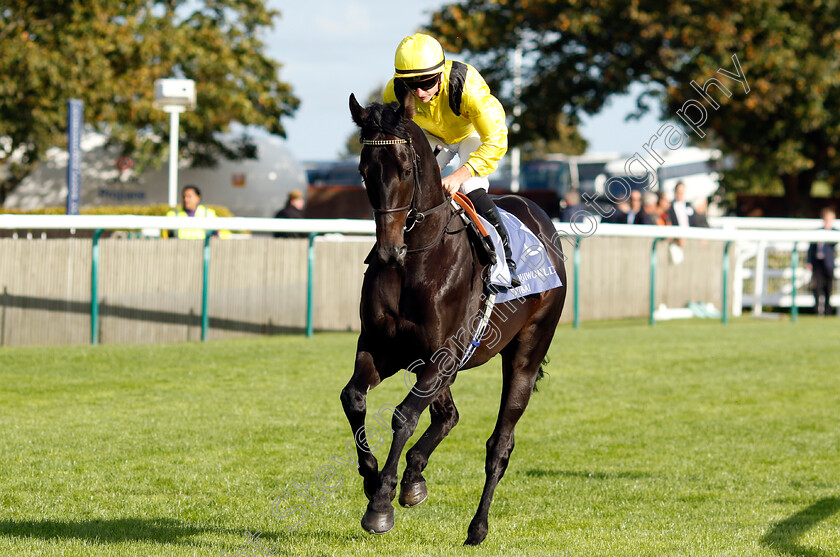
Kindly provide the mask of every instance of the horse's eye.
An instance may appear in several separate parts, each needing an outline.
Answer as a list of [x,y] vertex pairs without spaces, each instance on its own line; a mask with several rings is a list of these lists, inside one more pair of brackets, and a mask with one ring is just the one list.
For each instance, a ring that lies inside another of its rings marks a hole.
[[407,177],[411,175],[413,171],[413,168],[408,168],[404,170],[404,173],[406,177]]

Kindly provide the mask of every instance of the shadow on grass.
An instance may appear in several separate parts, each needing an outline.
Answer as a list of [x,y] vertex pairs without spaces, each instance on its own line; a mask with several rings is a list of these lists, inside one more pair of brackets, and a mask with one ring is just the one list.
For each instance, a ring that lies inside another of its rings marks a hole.
[[594,471],[579,471],[557,470],[534,469],[524,471],[525,475],[531,477],[571,477],[587,479],[605,480],[610,479],[642,479],[651,478],[653,475],[647,473],[627,471],[602,472]]
[[840,510],[840,497],[829,497],[820,500],[806,508],[775,524],[761,540],[762,545],[774,550],[782,555],[788,555],[796,557],[830,557],[823,551],[800,546],[798,542],[799,538],[821,521],[825,520]]
[[186,543],[183,539],[198,534],[207,532],[229,533],[223,530],[196,526],[169,519],[149,519],[123,518],[121,519],[72,521],[50,520],[40,520],[20,521],[8,520],[0,521],[0,536],[31,537],[48,540],[53,539],[71,538],[94,541],[99,543],[146,542],[177,544]]

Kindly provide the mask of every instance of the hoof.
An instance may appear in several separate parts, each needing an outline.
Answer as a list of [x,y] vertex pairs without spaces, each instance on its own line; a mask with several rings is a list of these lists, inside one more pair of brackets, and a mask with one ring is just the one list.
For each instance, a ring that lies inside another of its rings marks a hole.
[[468,536],[464,543],[465,546],[476,546],[480,545],[483,541],[485,537],[477,536],[475,537],[471,535],[468,535]]
[[423,479],[422,481],[412,484],[401,484],[399,502],[401,506],[409,508],[418,505],[428,498],[426,483]]
[[394,514],[393,510],[387,513],[380,513],[372,511],[369,508],[364,515],[361,521],[362,528],[367,532],[373,534],[384,534],[390,531],[394,526]]
[[464,543],[465,546],[476,546],[482,544],[488,533],[488,527],[485,525],[471,523],[468,532],[468,536]]

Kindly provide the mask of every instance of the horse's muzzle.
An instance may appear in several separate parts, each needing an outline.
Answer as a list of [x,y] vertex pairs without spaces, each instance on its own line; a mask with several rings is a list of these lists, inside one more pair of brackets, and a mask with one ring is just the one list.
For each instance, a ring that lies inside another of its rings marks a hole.
[[407,251],[407,247],[404,243],[400,245],[381,246],[376,250],[377,257],[380,262],[385,265],[394,265],[402,267],[405,263],[405,259]]

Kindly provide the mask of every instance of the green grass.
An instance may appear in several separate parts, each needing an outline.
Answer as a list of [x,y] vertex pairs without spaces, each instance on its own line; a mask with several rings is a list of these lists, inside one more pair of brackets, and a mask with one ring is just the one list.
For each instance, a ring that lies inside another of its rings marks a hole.
[[[337,396],[351,374],[355,342],[352,334],[320,334],[310,340],[293,336],[201,344],[3,349],[0,355],[0,555],[137,556],[221,555],[245,546],[245,532],[261,531],[267,550],[276,545],[278,555],[555,555],[840,556],[840,320],[801,317],[797,324],[739,319],[726,326],[711,321],[662,322],[651,328],[637,321],[587,324],[579,331],[561,326],[553,344],[548,372],[517,429],[516,447],[491,509],[489,538],[479,548],[461,547],[484,482],[484,444],[494,425],[500,390],[499,360],[460,375],[452,389],[462,420],[438,449],[427,468],[430,498],[416,509],[396,508],[396,527],[388,536],[367,536],[358,525],[366,504],[358,475],[343,467],[336,480],[344,483],[316,508],[297,495],[284,501],[279,510],[307,509],[306,521],[295,532],[288,529],[301,515],[273,516],[271,503],[297,481],[317,494],[318,469],[345,454],[344,443],[351,437]],[[400,402],[407,389],[396,377],[369,393],[369,409]]]

